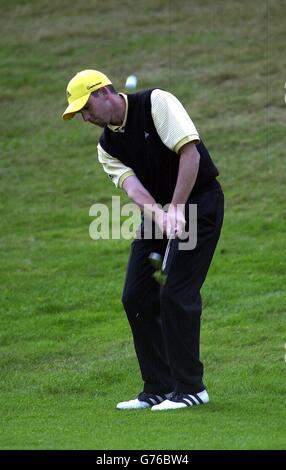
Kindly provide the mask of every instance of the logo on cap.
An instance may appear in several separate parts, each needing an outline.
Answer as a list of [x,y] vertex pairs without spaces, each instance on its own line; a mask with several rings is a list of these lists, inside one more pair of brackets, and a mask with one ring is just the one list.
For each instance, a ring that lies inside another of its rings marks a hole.
[[92,88],[101,84],[103,82],[99,82],[92,85],[88,86],[87,87],[88,90]]

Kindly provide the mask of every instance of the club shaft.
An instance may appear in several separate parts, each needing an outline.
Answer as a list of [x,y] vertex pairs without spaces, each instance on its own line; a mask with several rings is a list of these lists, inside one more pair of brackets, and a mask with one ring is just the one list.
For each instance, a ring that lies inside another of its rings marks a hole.
[[170,249],[171,243],[172,242],[174,233],[172,231],[171,233],[168,242],[165,252],[164,257],[162,264],[162,272],[164,272],[166,265]]

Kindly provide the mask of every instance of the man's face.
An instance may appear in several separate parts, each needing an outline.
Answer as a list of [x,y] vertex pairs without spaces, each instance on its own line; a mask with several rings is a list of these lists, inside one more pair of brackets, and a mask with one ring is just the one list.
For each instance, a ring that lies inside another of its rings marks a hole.
[[86,104],[80,111],[81,114],[84,120],[103,128],[111,122],[111,112],[112,108],[111,104],[109,100],[109,95],[107,91],[103,90],[99,90],[96,94],[91,94]]

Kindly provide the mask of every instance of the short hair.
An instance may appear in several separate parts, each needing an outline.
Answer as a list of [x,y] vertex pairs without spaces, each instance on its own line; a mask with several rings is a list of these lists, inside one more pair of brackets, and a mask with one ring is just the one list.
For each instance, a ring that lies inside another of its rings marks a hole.
[[[112,94],[117,94],[117,92],[113,86],[114,85],[106,85],[106,89],[107,87]],[[100,90],[100,87],[99,89],[91,93],[92,95],[97,96],[97,95]]]

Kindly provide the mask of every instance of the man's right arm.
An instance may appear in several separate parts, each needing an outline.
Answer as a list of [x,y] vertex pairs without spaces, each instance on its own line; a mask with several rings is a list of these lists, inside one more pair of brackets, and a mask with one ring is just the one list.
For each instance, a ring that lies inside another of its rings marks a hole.
[[99,161],[102,165],[104,170],[109,176],[117,188],[120,188],[124,190],[132,201],[143,211],[144,211],[146,216],[154,220],[157,224],[162,232],[165,231],[165,223],[166,213],[157,205],[155,200],[142,184],[135,174],[133,170],[125,165],[119,160],[108,153],[98,143],[98,157]]
[[105,172],[110,178],[116,187],[122,189],[122,185],[124,181],[124,179],[131,175],[134,175],[134,171],[129,167],[125,165],[118,159],[112,156],[102,148],[99,143],[97,147],[98,151],[98,159],[102,166]]
[[122,187],[125,191],[131,200],[143,211],[146,216],[155,221],[163,233],[166,229],[166,213],[159,207],[154,199],[151,195],[142,184],[138,178],[134,175],[127,177],[123,182]]

